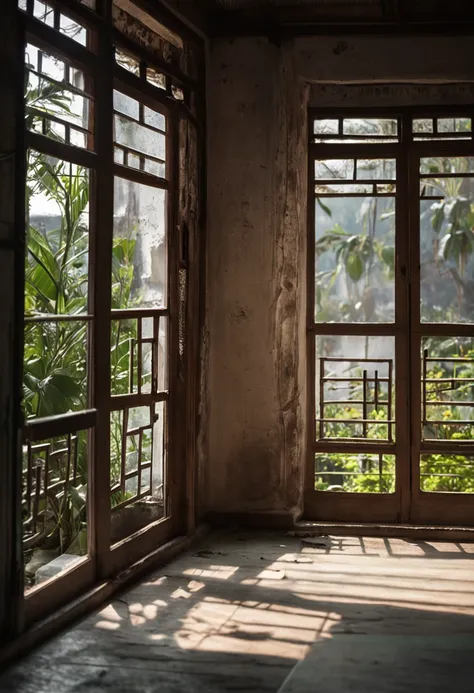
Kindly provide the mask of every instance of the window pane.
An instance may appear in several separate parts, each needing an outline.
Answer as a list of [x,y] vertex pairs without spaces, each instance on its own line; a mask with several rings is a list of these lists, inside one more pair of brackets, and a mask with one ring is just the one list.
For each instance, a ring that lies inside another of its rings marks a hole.
[[320,440],[327,439],[347,439],[371,441],[381,440],[392,441],[395,435],[394,408],[395,385],[394,372],[394,337],[335,336],[333,337],[317,337],[316,342],[316,438]]
[[25,59],[27,74],[25,97],[26,127],[30,130],[76,146],[92,148],[92,123],[90,122],[91,100],[84,92],[84,74],[75,68],[65,59],[59,59],[39,49],[31,43],[26,46]]
[[425,441],[434,439],[472,442],[474,438],[474,338],[425,338],[422,343],[422,430]]
[[26,321],[24,339],[23,405],[27,418],[51,416],[88,408],[88,383],[87,362],[88,324],[83,321]]
[[111,543],[118,542],[154,522],[167,516],[165,484],[166,450],[166,402],[160,402],[150,407],[139,407],[112,412],[111,419]]
[[396,119],[354,119],[344,119],[343,124],[343,132],[345,135],[362,136],[368,136],[387,137],[391,138],[397,136],[398,126]]
[[89,176],[87,170],[70,163],[30,150],[28,156],[27,185],[27,246],[26,261],[25,310],[27,315],[44,314],[86,314],[88,307],[89,233]]
[[162,178],[166,178],[166,118],[162,113],[143,105],[138,101],[119,91],[114,91],[114,141],[124,152],[124,165],[142,170]]
[[316,491],[339,491],[354,493],[393,493],[395,489],[395,456],[388,455],[363,453],[349,454],[328,453],[315,455],[315,482],[314,487]]
[[114,229],[112,275],[112,305],[114,309],[145,307],[158,308],[166,307],[167,299],[167,231],[166,227],[167,201],[166,191],[116,177],[114,189]]
[[63,436],[23,445],[22,481],[23,541],[25,592],[46,581],[57,577],[66,570],[74,568],[88,552],[87,532],[88,518],[88,470],[89,448],[88,431],[80,431]]
[[115,127],[115,141],[120,144],[147,155],[163,160],[165,160],[165,139],[164,135],[148,128],[132,120],[116,114],[114,119]]
[[338,133],[339,121],[336,119],[319,119],[314,121],[314,134],[325,134],[325,135]]
[[[452,323],[474,323],[474,293],[471,280],[474,270],[474,238],[472,230],[474,223],[474,177],[445,177],[441,175],[421,180],[420,221],[421,295],[421,321]],[[443,172],[452,165],[460,171],[460,164],[464,163],[465,171],[471,169],[471,160],[458,157],[454,160],[433,160],[432,168],[439,166]]]
[[395,314],[394,271],[395,253],[395,198],[353,197],[318,198],[315,203],[315,284],[316,288],[315,305],[315,321],[320,322],[393,322]]
[[111,344],[111,391],[112,395],[139,393],[143,394],[163,392],[167,390],[168,354],[168,318],[162,315],[157,315],[149,317],[136,317],[125,319],[112,319]]
[[420,489],[425,492],[460,493],[474,494],[474,457],[458,454],[448,453],[425,454],[420,457]]

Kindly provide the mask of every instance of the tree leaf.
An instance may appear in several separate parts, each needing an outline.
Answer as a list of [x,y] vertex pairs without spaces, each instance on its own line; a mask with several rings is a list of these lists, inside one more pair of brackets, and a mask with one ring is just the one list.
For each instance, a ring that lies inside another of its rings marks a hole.
[[349,276],[352,280],[356,282],[360,280],[363,274],[364,270],[364,263],[359,253],[355,252],[352,252],[347,255],[345,263],[346,270]]

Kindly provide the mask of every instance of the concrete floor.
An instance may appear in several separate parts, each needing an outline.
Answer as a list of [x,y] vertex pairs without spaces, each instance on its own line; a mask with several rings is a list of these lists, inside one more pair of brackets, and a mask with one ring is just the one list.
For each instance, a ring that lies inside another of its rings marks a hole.
[[211,535],[206,542],[159,571],[0,675],[0,692],[31,693],[88,693],[111,691],[115,693],[265,691],[335,693],[399,693],[413,689],[418,693],[450,691],[473,693],[474,684],[474,545],[391,539],[332,538],[326,544],[276,533],[225,532]]

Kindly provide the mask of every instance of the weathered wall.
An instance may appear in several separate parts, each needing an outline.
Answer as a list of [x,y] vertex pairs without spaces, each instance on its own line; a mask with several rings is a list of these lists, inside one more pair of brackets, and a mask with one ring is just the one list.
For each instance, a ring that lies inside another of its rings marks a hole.
[[[298,39],[277,46],[262,38],[214,41],[211,45],[208,90],[208,318],[210,347],[208,380],[210,411],[209,446],[206,493],[209,510],[224,511],[286,510],[300,504],[305,454],[304,436],[306,415],[305,362],[306,108],[308,90],[312,105],[344,104],[344,97],[328,85],[336,83],[368,84],[394,82],[420,83],[474,81],[474,66],[470,58],[473,40],[468,37],[356,38],[315,37]],[[378,105],[380,94],[374,91],[370,105]]]
[[211,50],[208,123],[209,136],[208,257],[210,353],[210,465],[208,502],[211,510],[261,510],[290,508],[298,503],[301,483],[303,383],[300,373],[297,328],[304,316],[303,295],[304,231],[305,179],[304,89],[297,90],[293,56],[262,39],[215,43]]

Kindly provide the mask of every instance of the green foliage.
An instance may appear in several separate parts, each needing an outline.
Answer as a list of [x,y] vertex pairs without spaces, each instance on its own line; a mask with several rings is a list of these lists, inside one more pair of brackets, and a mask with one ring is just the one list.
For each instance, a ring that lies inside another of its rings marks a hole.
[[[376,319],[378,307],[384,312],[383,300],[375,305],[372,288],[373,269],[377,262],[387,277],[393,280],[395,269],[394,237],[389,234],[381,237],[375,231],[377,220],[395,218],[392,210],[379,213],[373,199],[363,216],[360,234],[350,233],[337,222],[317,240],[315,250],[323,270],[316,275],[317,321],[329,323],[338,314],[351,321],[370,321]],[[457,305],[437,308],[431,317],[434,321],[457,322],[459,318],[474,320],[474,292],[470,286],[474,245],[474,205],[462,189],[462,178],[442,178],[442,173],[452,173],[445,159],[432,159],[429,169],[432,173],[440,173],[440,178],[430,179],[431,192],[442,195],[444,199],[430,204],[425,212],[432,228],[432,248],[421,250],[437,261],[440,294],[446,293],[446,272],[454,278],[457,294]],[[316,455],[315,489],[343,490],[349,492],[388,492],[394,490],[395,462],[393,457],[384,456],[381,466],[377,452],[373,456],[338,454]],[[444,421],[442,425],[427,423],[424,432],[425,438],[457,441],[474,439],[473,408],[455,404],[474,400],[473,383],[451,385],[439,382],[427,384],[427,401],[440,401],[437,406],[428,405],[428,419]],[[474,461],[463,455],[447,453],[424,455],[420,463],[422,491],[474,493]],[[474,339],[427,339],[425,345],[431,357],[451,357],[462,356],[474,359]],[[443,361],[437,363],[430,362],[427,379],[436,379],[457,377],[474,378],[474,364]],[[337,421],[324,424],[326,435],[332,438],[364,437],[362,424],[351,424]],[[370,440],[387,438],[387,424],[376,424],[377,419],[387,419],[387,410],[383,408],[366,413],[375,423],[367,424],[366,438]],[[325,418],[361,419],[360,407],[325,403]],[[363,399],[360,387],[351,389],[349,399]],[[344,279],[344,298],[333,289]],[[324,212],[332,219],[334,215],[331,210],[320,204]],[[460,165],[461,158],[455,162],[457,172]],[[368,399],[373,401],[374,393],[370,391]],[[467,424],[454,424],[465,419]],[[443,400],[455,403],[444,405]],[[350,373],[360,377],[360,372]]]
[[[45,417],[85,409],[89,404],[88,359],[88,323],[80,320],[56,320],[60,315],[79,317],[88,312],[89,288],[89,234],[88,230],[89,182],[87,169],[29,150],[26,187],[27,227],[27,247],[25,261],[25,311],[23,405],[26,418]],[[61,552],[85,553],[87,537],[86,515],[88,446],[85,434],[78,434],[78,484],[67,483],[65,493],[49,493],[46,545],[59,548]],[[114,237],[112,263],[112,308],[132,307],[138,299],[132,297],[135,246],[134,229],[130,229],[127,237]],[[111,352],[113,394],[128,392],[130,343],[137,329],[132,321],[113,321]],[[30,130],[39,122],[36,110],[67,114],[71,105],[60,85],[48,85],[36,89],[26,88],[26,125]],[[119,460],[122,440],[120,422],[117,418],[112,420],[111,441],[111,460]],[[39,199],[49,213],[30,218],[31,204]],[[65,481],[66,463],[63,455],[55,473],[57,481]],[[120,492],[112,498],[114,504],[125,500]],[[65,442],[53,441],[53,449],[59,449]],[[120,471],[112,466],[111,479]],[[48,135],[60,141],[58,136],[49,130]],[[40,511],[45,509],[46,498],[40,504]]]

